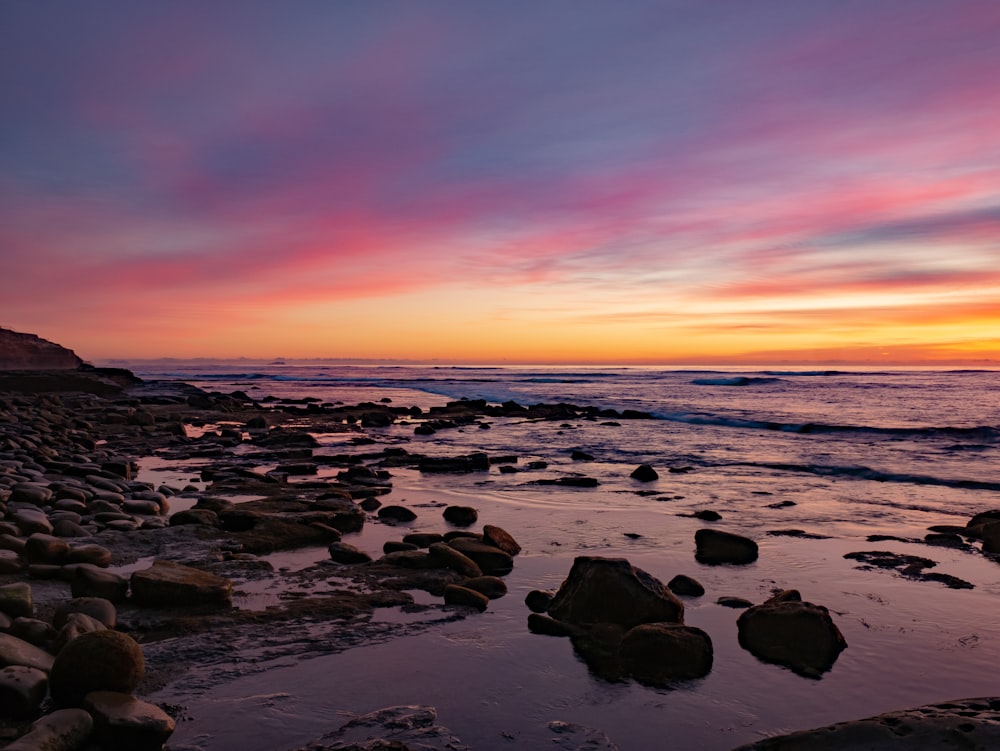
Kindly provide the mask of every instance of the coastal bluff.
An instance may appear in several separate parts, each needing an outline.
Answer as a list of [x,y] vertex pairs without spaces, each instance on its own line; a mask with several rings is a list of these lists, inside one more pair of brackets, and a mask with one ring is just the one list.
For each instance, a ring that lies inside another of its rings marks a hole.
[[33,334],[22,333],[0,327],[0,371],[76,370],[84,365],[84,361],[71,350]]

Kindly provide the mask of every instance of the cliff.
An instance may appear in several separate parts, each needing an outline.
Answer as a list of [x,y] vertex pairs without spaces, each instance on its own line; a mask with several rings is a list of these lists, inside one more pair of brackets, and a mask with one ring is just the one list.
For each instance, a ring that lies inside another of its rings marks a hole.
[[39,370],[74,370],[83,365],[83,361],[71,350],[32,334],[21,333],[0,327],[0,370],[34,371]]

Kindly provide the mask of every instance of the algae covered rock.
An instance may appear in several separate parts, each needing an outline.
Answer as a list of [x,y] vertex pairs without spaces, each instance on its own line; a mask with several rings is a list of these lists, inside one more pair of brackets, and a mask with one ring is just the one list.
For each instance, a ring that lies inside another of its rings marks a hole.
[[128,635],[111,629],[82,634],[67,644],[54,661],[50,675],[50,693],[56,703],[63,706],[78,706],[89,692],[106,690],[130,693],[136,689],[145,672],[145,659],[140,645]]

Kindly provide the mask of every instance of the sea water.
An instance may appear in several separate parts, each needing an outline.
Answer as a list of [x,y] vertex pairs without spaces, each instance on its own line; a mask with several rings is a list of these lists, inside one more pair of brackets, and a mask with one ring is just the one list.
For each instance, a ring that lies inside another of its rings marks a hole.
[[[224,361],[128,363],[143,378],[177,378],[213,391],[348,404],[389,398],[395,406],[433,407],[455,399],[554,403],[648,412],[656,419],[547,421],[495,419],[487,430],[470,427],[415,437],[412,424],[366,431],[378,442],[428,454],[448,455],[480,451],[549,463],[542,471],[435,476],[394,468],[392,502],[415,506],[421,515],[411,528],[437,532],[443,524],[427,505],[456,502],[478,507],[481,521],[506,527],[525,548],[507,579],[510,595],[491,604],[487,613],[378,645],[285,665],[190,696],[177,686],[162,699],[183,699],[193,717],[174,738],[195,748],[294,749],[340,724],[346,713],[362,713],[393,704],[433,703],[442,722],[475,749],[552,746],[551,721],[566,721],[601,729],[621,750],[660,747],[725,749],[769,735],[936,701],[997,693],[992,668],[1000,657],[1000,564],[971,549],[940,548],[921,542],[931,525],[963,525],[973,514],[1000,506],[1000,374],[994,371],[752,368],[470,367],[289,361],[282,363]],[[710,676],[663,689],[606,681],[590,673],[567,641],[527,633],[524,595],[533,588],[557,588],[578,554],[623,557],[664,581],[684,572],[705,584],[706,596],[686,599],[685,622],[709,632],[716,650]],[[850,646],[819,681],[759,662],[736,643],[736,612],[715,603],[719,596],[741,596],[758,603],[780,588],[798,588],[805,599],[827,606]],[[693,560],[694,531],[707,524],[690,515],[708,508],[723,516],[710,526],[755,538],[761,558],[750,566],[703,566]],[[905,580],[889,570],[863,571],[845,553],[884,550],[934,559],[934,571],[963,579],[972,589],[951,589],[937,582]],[[377,555],[385,538],[406,533],[372,524],[351,542]],[[598,479],[595,489],[551,488],[534,482],[575,474]],[[660,480],[640,484],[628,476],[640,462],[656,467]],[[229,723],[234,706],[247,713],[248,722]],[[573,450],[587,452],[593,460],[573,461]],[[870,534],[899,538],[871,543]],[[790,529],[816,537],[787,536]]]

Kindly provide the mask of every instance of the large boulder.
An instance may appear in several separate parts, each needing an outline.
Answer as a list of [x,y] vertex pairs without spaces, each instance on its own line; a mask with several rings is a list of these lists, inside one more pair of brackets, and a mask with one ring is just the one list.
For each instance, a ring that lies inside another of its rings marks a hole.
[[848,645],[825,607],[802,601],[797,590],[788,590],[777,594],[762,604],[750,608],[741,613],[737,622],[740,645],[762,661],[783,665],[804,676],[817,677],[831,668],[842,650]]
[[582,556],[576,558],[569,574],[550,604],[548,610],[549,615],[558,620],[580,625],[611,623],[629,628],[645,623],[664,622],[683,623],[684,605],[661,581],[623,559]]
[[198,605],[231,606],[232,581],[185,565],[158,559],[150,568],[134,572],[131,577],[132,600],[139,605],[154,607],[181,607]]
[[88,692],[104,690],[130,693],[135,690],[145,673],[144,655],[138,643],[126,634],[111,630],[102,630],[83,634],[68,643],[56,658],[50,674],[50,694],[56,703],[63,706],[79,706]]
[[21,717],[35,714],[45,697],[48,684],[48,678],[44,671],[26,666],[8,666],[0,669],[0,717]]
[[718,564],[733,564],[740,565],[750,563],[758,559],[758,546],[754,541],[736,534],[706,528],[702,528],[695,533],[696,551],[696,560],[701,563],[713,565]]
[[619,650],[620,657],[626,670],[639,681],[656,685],[677,680],[699,678],[709,674],[713,663],[713,648],[711,640],[707,633],[700,629],[673,623],[641,624],[628,631],[623,638]]

